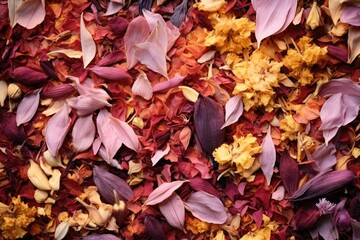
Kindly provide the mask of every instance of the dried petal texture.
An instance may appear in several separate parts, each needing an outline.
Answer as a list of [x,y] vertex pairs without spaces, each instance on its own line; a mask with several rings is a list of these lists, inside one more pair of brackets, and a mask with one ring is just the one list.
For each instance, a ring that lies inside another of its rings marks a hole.
[[126,181],[115,175],[97,166],[94,166],[93,171],[93,176],[95,184],[97,187],[101,195],[105,201],[106,202],[110,204],[114,204],[115,202],[114,191],[115,190],[121,200],[126,201],[126,202],[130,200],[134,197],[134,193],[133,192],[129,186]]
[[325,103],[322,107],[320,114],[320,116],[322,123],[319,129],[323,131],[323,134],[326,144],[335,136],[339,128],[353,121],[357,117],[360,103],[360,97],[352,95],[337,93],[330,97]]
[[69,230],[70,226],[69,221],[62,221],[64,222],[60,222],[57,226],[55,230],[54,236],[56,240],[62,240],[67,234]]
[[37,89],[30,94],[24,97],[21,101],[17,109],[16,118],[16,122],[17,126],[28,122],[32,119],[36,112],[38,108],[40,100],[40,95],[41,89]]
[[15,26],[17,22],[16,21],[16,10],[21,2],[23,1],[21,0],[8,0],[8,10],[9,14],[10,26],[13,27]]
[[356,178],[353,172],[349,170],[342,170],[336,171],[326,170],[321,172],[307,182],[303,185],[292,195],[291,199],[294,201],[300,201],[309,199],[322,196],[328,193],[330,193],[343,187],[347,184],[351,182]]
[[18,24],[28,29],[31,29],[42,23],[44,19],[46,14],[45,9],[45,1],[43,0],[28,0],[26,1],[22,1],[22,2],[17,8],[15,14],[15,19]]
[[348,63],[352,63],[360,53],[360,28],[358,27],[351,27],[348,32]]
[[320,95],[326,98],[338,93],[353,95],[360,96],[360,85],[350,79],[346,78],[341,78],[337,79],[332,79],[328,82],[322,86],[321,90],[319,94]]
[[224,128],[238,121],[243,112],[243,105],[242,98],[240,94],[239,94],[230,98],[228,102],[226,103],[225,108],[225,122],[221,128]]
[[300,178],[300,172],[297,164],[295,160],[291,158],[291,157],[288,152],[284,152],[281,157],[280,162],[280,176],[285,188],[287,192],[291,195],[298,189]]
[[74,147],[77,152],[81,152],[87,150],[92,144],[94,140],[96,131],[94,121],[93,123],[92,115],[87,115],[89,116],[80,117],[77,119],[74,125],[72,133]]
[[175,77],[169,80],[163,81],[154,85],[153,89],[153,93],[159,92],[163,92],[168,91],[168,90],[178,86],[184,79],[186,77],[179,76],[175,76]]
[[61,85],[53,86],[45,86],[42,91],[41,93],[43,97],[48,98],[58,98],[62,97],[67,96],[75,92],[75,88],[72,85],[68,84],[59,84]]
[[344,6],[343,6],[340,17],[340,21],[344,23],[347,23],[354,26],[360,26],[360,8],[355,6],[350,5],[346,5]]
[[13,76],[14,80],[28,86],[36,85],[44,82],[48,77],[45,73],[37,71],[27,67],[17,67],[19,68],[15,68],[13,72]]
[[80,116],[84,116],[92,113],[96,110],[106,106],[108,107],[112,105],[107,102],[108,101],[95,97],[97,96],[89,95],[81,95],[75,98],[67,99],[67,103],[73,108],[77,110],[77,114]]
[[202,149],[207,155],[211,156],[212,152],[223,143],[225,136],[225,132],[221,128],[224,123],[224,112],[222,106],[210,98],[203,96],[199,96],[199,97],[195,104],[194,113],[194,122],[196,134],[198,140],[200,144]]
[[179,86],[179,90],[180,88],[183,94],[186,99],[192,102],[196,102],[198,98],[199,94],[197,91],[190,87],[184,86]]
[[46,126],[45,133],[45,139],[47,146],[47,147],[50,152],[52,156],[56,156],[64,141],[69,130],[70,126],[71,120],[69,116],[70,108],[68,104],[64,104],[64,105],[61,110],[51,117]]
[[327,144],[329,145],[324,144],[320,145],[311,155],[311,159],[308,160],[315,160],[315,163],[311,165],[316,171],[320,172],[331,168],[336,164],[337,160],[335,155],[336,151],[335,145],[331,143]]
[[48,53],[47,52],[47,57],[48,55],[49,59],[60,58],[64,55],[70,58],[74,58],[78,59],[82,57],[83,55],[84,54],[80,51],[71,49],[60,49],[58,50],[52,51]]
[[95,66],[91,68],[90,67],[90,71],[103,78],[108,80],[117,81],[127,81],[132,79],[132,78],[127,72],[127,71],[121,68],[115,67],[105,67]]
[[295,16],[297,4],[296,0],[283,1],[281,0],[252,0],[253,7],[256,12],[256,27],[255,34],[259,47],[262,40],[274,34],[280,33],[286,29],[290,24],[293,20]]
[[203,191],[197,191],[199,192],[192,193],[185,203],[188,210],[197,218],[205,222],[217,224],[224,224],[227,219],[227,215],[226,210],[223,204],[220,199]]
[[175,193],[171,193],[173,194],[168,198],[160,203],[159,202],[159,207],[160,211],[165,217],[168,223],[172,226],[181,230],[184,230],[185,214],[185,209],[184,204],[180,197]]
[[150,194],[148,198],[145,202],[144,204],[147,205],[155,205],[162,202],[170,197],[177,189],[181,187],[183,183],[188,182],[186,181],[175,181],[171,182],[168,182],[164,183],[159,186],[152,192]]
[[108,16],[116,13],[120,11],[124,6],[124,2],[121,3],[113,1],[110,1],[106,11],[105,16]]
[[168,143],[167,146],[164,150],[158,149],[154,155],[154,156],[151,157],[152,166],[154,166],[166,155],[170,152],[170,146]]
[[262,150],[262,152],[259,156],[259,160],[261,167],[262,171],[264,174],[268,185],[270,185],[272,176],[273,176],[274,168],[276,160],[276,152],[275,148],[274,143],[271,136],[271,127],[269,127],[269,128],[261,146]]
[[0,81],[0,106],[3,107],[6,99],[7,97],[7,89],[8,87],[6,82],[4,81]]
[[86,28],[83,17],[83,13],[82,12],[80,19],[80,34],[81,44],[83,55],[83,64],[85,69],[93,59],[95,57],[96,51],[96,45],[90,33]]
[[316,239],[318,236],[319,234],[323,239],[330,240],[335,240],[339,239],[339,234],[337,229],[336,226],[335,226],[332,218],[331,215],[326,215],[323,217],[319,219],[321,220],[317,223],[317,227],[315,229],[311,230],[311,233],[312,237],[316,237],[312,239]]
[[93,82],[90,78],[84,79],[86,80],[82,83],[80,83],[79,79],[74,77],[73,80],[75,80],[76,85],[75,86],[76,90],[82,95],[89,95],[105,101],[110,99],[110,97],[106,91],[100,88],[95,87]]
[[351,219],[351,224],[353,232],[352,237],[352,239],[360,239],[360,222],[357,221],[353,219]]
[[131,90],[134,95],[136,95],[140,96],[146,100],[150,100],[151,99],[153,95],[153,91],[152,86],[145,72],[140,72],[139,76],[135,80]]
[[170,21],[174,26],[179,27],[180,27],[182,23],[185,20],[188,8],[188,0],[183,0],[174,10],[174,12],[170,19]]
[[155,218],[149,215],[146,215],[144,221],[145,227],[147,232],[153,240],[154,239],[161,240],[165,240],[166,238],[166,236],[163,228],[160,222]]

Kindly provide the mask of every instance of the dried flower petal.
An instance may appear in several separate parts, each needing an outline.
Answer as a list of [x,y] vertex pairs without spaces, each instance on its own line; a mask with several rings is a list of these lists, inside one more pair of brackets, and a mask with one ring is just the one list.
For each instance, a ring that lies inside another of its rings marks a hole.
[[165,217],[168,223],[172,226],[181,230],[184,230],[185,214],[185,209],[184,204],[180,197],[175,193],[172,193],[171,196],[166,199],[160,203],[159,202],[159,207],[160,211]]
[[176,190],[180,187],[181,187],[183,183],[184,183],[188,181],[173,181],[175,182],[164,183],[159,186],[152,192],[150,194],[148,198],[145,202],[144,204],[147,205],[154,205],[159,203],[165,200],[171,196],[174,192]]
[[30,166],[27,173],[29,179],[33,185],[42,190],[51,190],[51,187],[49,181],[47,177],[42,170],[39,165],[32,160],[30,160]]
[[89,116],[79,117],[77,120],[74,125],[72,133],[74,147],[76,151],[81,152],[87,150],[92,144],[94,140],[96,131],[94,122],[93,121],[92,115],[87,115]]
[[287,192],[291,195],[298,189],[300,178],[300,172],[297,164],[295,160],[291,158],[288,152],[284,152],[281,157],[280,160],[280,173],[281,179]]
[[36,112],[37,111],[40,100],[40,93],[41,89],[38,89],[23,98],[18,107],[16,116],[16,120],[17,126],[26,123],[32,119]]
[[166,236],[163,228],[160,222],[155,218],[149,215],[147,215],[144,220],[145,226],[147,232],[150,236],[152,240],[165,240],[166,238]]

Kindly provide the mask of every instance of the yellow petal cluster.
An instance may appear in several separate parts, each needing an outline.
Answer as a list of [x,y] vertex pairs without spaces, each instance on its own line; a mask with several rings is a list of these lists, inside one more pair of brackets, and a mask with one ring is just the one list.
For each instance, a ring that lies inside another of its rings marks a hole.
[[203,233],[209,230],[210,226],[210,224],[202,221],[199,219],[188,216],[186,216],[185,221],[186,226],[186,230],[190,231],[195,235]]
[[271,238],[271,232],[276,230],[278,227],[277,223],[271,222],[269,217],[263,214],[263,224],[262,228],[258,229],[254,230],[256,231],[249,232],[243,236],[242,236],[240,240],[255,240],[253,239],[260,240],[267,240]]
[[193,5],[203,11],[211,12],[215,12],[219,10],[220,8],[226,4],[226,1],[224,0],[202,0],[198,2]]
[[247,61],[246,60],[235,63],[236,59],[233,55],[228,55],[226,60],[227,64],[231,65],[233,74],[239,78],[241,82],[237,82],[233,92],[234,95],[241,93],[242,97],[245,111],[247,111],[253,107],[264,106],[266,111],[271,112],[274,108],[274,104],[275,92],[272,87],[278,87],[278,81],[287,77],[284,74],[280,73],[281,68],[283,64],[272,59],[260,49],[261,50],[255,50]]
[[224,169],[230,167],[234,164],[236,167],[236,171],[241,175],[246,178],[250,177],[252,173],[256,171],[260,167],[259,163],[256,159],[256,154],[262,153],[262,148],[258,143],[256,138],[252,134],[248,134],[239,138],[234,135],[234,141],[231,145],[224,143],[213,152],[213,156],[216,162],[220,163],[220,169]]
[[283,141],[287,139],[291,140],[295,140],[297,137],[298,133],[300,130],[300,126],[294,119],[292,115],[287,115],[281,120],[280,121],[280,128],[283,132],[281,135],[281,140]]
[[286,55],[283,60],[284,66],[288,68],[290,71],[289,75],[297,79],[300,85],[304,86],[313,83],[314,77],[313,73],[312,73],[311,69],[315,64],[319,64],[323,60],[327,53],[327,48],[322,48],[312,43],[312,39],[306,36],[304,36],[298,41],[297,45],[298,49],[289,49]]
[[[2,207],[2,211],[0,213],[0,228],[3,239],[15,239],[24,237],[27,232],[26,230],[29,224],[35,221],[35,214],[37,213],[37,209],[34,207],[30,207],[26,204],[22,202],[19,195],[16,199],[15,196],[12,200],[12,204],[6,209]],[[1,204],[5,206],[7,205]]]
[[242,53],[244,48],[246,49],[252,46],[251,38],[251,33],[255,31],[255,23],[251,21],[247,18],[236,18],[227,14],[226,15],[215,13],[209,14],[209,20],[212,22],[213,30],[208,32],[205,42],[205,46],[215,46],[220,53],[231,52],[238,54]]

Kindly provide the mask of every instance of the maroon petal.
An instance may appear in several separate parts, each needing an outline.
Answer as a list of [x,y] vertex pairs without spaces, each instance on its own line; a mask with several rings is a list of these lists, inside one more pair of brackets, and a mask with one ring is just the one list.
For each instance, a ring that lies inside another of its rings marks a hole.
[[291,158],[291,157],[287,151],[285,151],[282,155],[280,159],[280,176],[286,190],[291,196],[298,188],[299,183],[300,179],[300,172],[297,164],[295,160]]
[[37,71],[27,67],[17,67],[13,72],[13,76],[14,80],[28,86],[36,85],[44,82],[48,77],[45,73]]

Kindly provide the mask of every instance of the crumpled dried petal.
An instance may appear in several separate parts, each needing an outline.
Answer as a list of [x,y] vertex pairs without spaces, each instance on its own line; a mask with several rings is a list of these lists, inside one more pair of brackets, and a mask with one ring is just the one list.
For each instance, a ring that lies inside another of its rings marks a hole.
[[131,80],[132,78],[127,72],[127,71],[121,68],[115,67],[109,67],[95,66],[89,69],[89,70],[99,76],[103,78],[108,80],[115,81],[125,82]]

